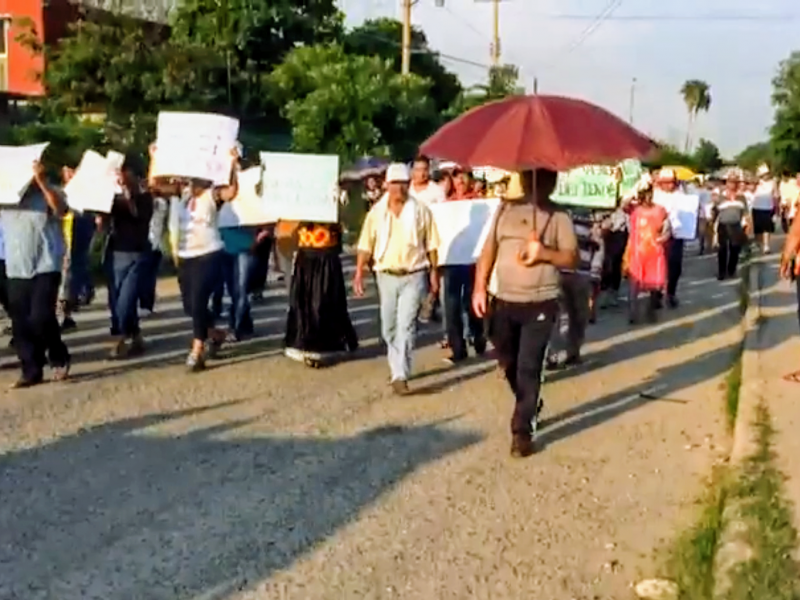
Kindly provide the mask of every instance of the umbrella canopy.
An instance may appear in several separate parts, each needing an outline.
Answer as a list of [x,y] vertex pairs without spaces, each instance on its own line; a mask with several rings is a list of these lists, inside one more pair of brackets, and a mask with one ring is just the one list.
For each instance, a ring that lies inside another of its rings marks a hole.
[[625,159],[646,157],[655,148],[652,140],[606,110],[581,100],[558,96],[535,95],[531,96],[516,96],[488,103],[471,110],[445,125],[420,146],[423,153],[467,165],[489,165],[510,170],[529,168],[541,168],[564,171],[583,165],[615,163]]
[[340,179],[344,181],[355,181],[363,179],[370,176],[376,176],[380,175],[386,170],[389,161],[385,159],[376,157],[362,157],[349,167],[342,172]]
[[666,166],[665,169],[671,169],[675,173],[678,180],[681,181],[690,181],[696,178],[699,175],[687,167],[681,166]]

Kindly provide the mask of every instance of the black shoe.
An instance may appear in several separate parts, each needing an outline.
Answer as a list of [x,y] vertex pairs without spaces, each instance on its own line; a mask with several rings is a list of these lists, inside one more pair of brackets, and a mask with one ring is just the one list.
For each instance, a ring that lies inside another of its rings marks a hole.
[[77,328],[77,324],[75,320],[70,317],[65,317],[61,324],[61,332],[64,333],[73,330]]
[[531,434],[513,434],[510,453],[513,458],[526,458],[536,453],[535,444]]
[[35,378],[27,378],[23,377],[18,380],[13,384],[12,383],[11,389],[26,389],[43,383],[43,378],[44,377],[40,376]]
[[473,347],[475,351],[476,355],[481,356],[485,354],[487,349],[487,344],[486,340],[481,339],[477,339],[473,341]]
[[667,302],[668,307],[672,309],[675,309],[679,307],[679,301],[677,297],[673,295],[668,297]]

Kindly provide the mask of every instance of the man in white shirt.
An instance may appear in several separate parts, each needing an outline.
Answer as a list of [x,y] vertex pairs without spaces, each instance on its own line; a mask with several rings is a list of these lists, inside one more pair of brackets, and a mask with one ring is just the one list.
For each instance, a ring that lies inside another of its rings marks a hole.
[[430,179],[430,160],[427,156],[421,155],[415,158],[412,169],[411,179],[411,183],[409,187],[409,194],[419,201],[427,205],[438,203],[445,200],[444,188]]
[[778,192],[775,180],[771,177],[769,169],[765,164],[758,168],[759,181],[753,194],[751,206],[751,215],[753,226],[753,232],[757,239],[761,237],[762,247],[765,254],[769,252],[770,234],[774,232],[774,217]]

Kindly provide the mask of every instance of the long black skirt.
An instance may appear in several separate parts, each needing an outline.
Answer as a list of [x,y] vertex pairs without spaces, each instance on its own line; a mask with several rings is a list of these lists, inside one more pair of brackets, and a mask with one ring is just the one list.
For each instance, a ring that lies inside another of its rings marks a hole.
[[287,357],[298,359],[318,359],[347,350],[355,350],[358,344],[357,337],[348,313],[345,282],[341,263],[337,249],[316,249],[300,248],[295,259],[289,301],[289,310],[286,327],[285,344]]

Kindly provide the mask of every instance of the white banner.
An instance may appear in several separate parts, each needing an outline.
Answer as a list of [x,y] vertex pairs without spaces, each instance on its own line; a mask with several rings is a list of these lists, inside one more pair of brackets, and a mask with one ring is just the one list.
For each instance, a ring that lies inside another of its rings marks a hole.
[[262,182],[263,169],[260,165],[241,171],[238,175],[238,195],[233,201],[224,203],[220,211],[218,223],[220,228],[258,225],[276,222],[275,216],[266,209],[264,201],[257,191],[258,184]]
[[18,204],[33,178],[33,163],[39,161],[48,143],[16,147],[12,146],[0,146],[0,205],[14,205]]
[[680,192],[664,192],[657,189],[653,195],[653,203],[663,206],[668,212],[673,237],[682,240],[695,240],[697,235],[697,227],[700,205],[699,195]]
[[85,152],[79,165],[72,178],[66,185],[64,189],[68,205],[76,212],[82,212],[89,211],[107,214],[111,212],[114,198],[118,191],[118,173],[124,161],[124,155],[111,151],[105,157],[92,150]]
[[440,236],[441,244],[438,252],[439,266],[452,265],[469,265],[475,263],[489,234],[490,227],[500,203],[498,198],[486,199],[448,201],[430,206]]
[[231,151],[236,147],[239,128],[239,120],[216,114],[173,112],[161,112],[158,116],[155,149],[151,162],[150,177],[168,176],[200,179],[210,181],[217,185],[229,184],[232,161]]
[[334,223],[338,221],[338,184],[339,162],[338,156],[288,153],[261,153],[261,161],[263,166],[262,195],[265,209],[274,222],[278,220],[297,221],[307,221],[321,223]]

